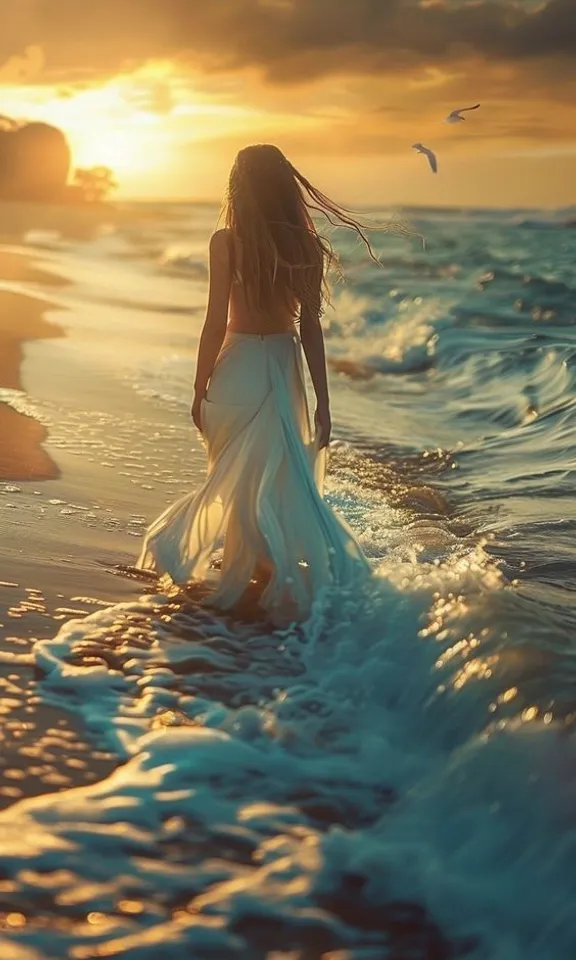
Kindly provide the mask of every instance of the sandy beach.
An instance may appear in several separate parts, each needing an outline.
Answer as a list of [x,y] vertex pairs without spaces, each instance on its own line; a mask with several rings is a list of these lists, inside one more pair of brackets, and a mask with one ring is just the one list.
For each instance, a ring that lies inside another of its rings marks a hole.
[[[0,761],[0,809],[21,798],[67,788],[100,778],[114,765],[110,753],[100,753],[87,743],[75,717],[46,704],[38,705],[33,668],[10,667],[11,655],[28,649],[36,639],[52,635],[62,620],[90,612],[94,608],[89,598],[75,597],[80,584],[75,561],[87,548],[68,540],[65,557],[59,555],[63,542],[56,529],[43,527],[43,550],[34,541],[34,526],[27,521],[25,501],[30,497],[43,497],[42,482],[55,481],[49,492],[59,501],[66,487],[57,483],[62,471],[45,447],[49,430],[27,407],[26,347],[32,343],[66,336],[63,327],[45,317],[54,304],[43,297],[16,291],[15,286],[27,285],[58,288],[67,284],[66,279],[35,267],[29,255],[4,249],[0,253],[0,349],[0,405],[0,490],[2,494],[2,562],[0,568],[0,663],[4,663],[1,680],[0,731],[3,752]],[[132,592],[130,586],[100,571],[94,571],[94,588],[98,597],[113,601]],[[41,382],[33,384],[41,393]]]
[[[65,276],[39,267],[25,251],[7,247],[0,250],[0,513],[2,525],[2,559],[0,565],[0,650],[2,701],[0,708],[0,734],[3,748],[0,760],[0,808],[20,798],[60,790],[98,780],[116,764],[112,753],[99,751],[87,740],[75,715],[38,701],[35,670],[11,666],[12,656],[25,654],[36,640],[53,636],[62,623],[119,601],[137,596],[143,587],[116,572],[116,564],[134,562],[136,526],[127,533],[120,529],[123,523],[129,527],[133,509],[133,486],[96,461],[69,452],[77,437],[75,424],[68,425],[59,450],[51,447],[49,421],[70,399],[70,385],[82,382],[82,390],[96,400],[103,423],[119,398],[112,385],[94,376],[91,383],[68,365],[63,342],[70,335],[80,341],[79,350],[90,354],[91,340],[74,327],[74,319],[65,306],[50,299],[50,294],[72,286]],[[103,526],[85,521],[90,505],[106,517]],[[118,405],[125,410],[138,404],[139,398],[131,392]],[[107,446],[106,438],[86,440],[86,448]],[[50,317],[57,310],[63,318],[63,324]],[[54,340],[54,350],[45,351],[46,342]],[[42,410],[42,399],[50,398]],[[85,519],[80,527],[73,521]]]
[[[12,391],[23,392],[21,367],[23,359],[23,345],[28,341],[63,336],[63,329],[44,319],[44,312],[50,306],[48,302],[18,293],[2,290],[0,294],[0,391]],[[59,470],[42,446],[47,434],[44,428],[32,417],[3,404],[0,408],[0,479],[7,481],[16,480],[44,480],[56,478]],[[26,258],[11,254],[4,254],[0,259],[0,280],[9,280],[34,282],[34,272],[26,273]]]

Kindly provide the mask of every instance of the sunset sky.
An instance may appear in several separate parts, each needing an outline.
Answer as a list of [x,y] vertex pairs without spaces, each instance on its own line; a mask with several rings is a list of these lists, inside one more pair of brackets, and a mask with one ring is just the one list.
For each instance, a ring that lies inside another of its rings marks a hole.
[[[19,118],[40,118],[59,125],[69,136],[76,166],[107,164],[115,170],[124,197],[219,199],[235,152],[248,142],[276,142],[307,175],[339,200],[357,204],[447,204],[515,206],[562,206],[576,203],[576,0],[188,0],[100,0],[95,5],[78,0],[2,0],[1,65],[2,113]],[[480,101],[482,105],[465,123],[450,127],[441,121],[452,109]],[[437,151],[440,167],[437,177],[410,147],[419,140]]]

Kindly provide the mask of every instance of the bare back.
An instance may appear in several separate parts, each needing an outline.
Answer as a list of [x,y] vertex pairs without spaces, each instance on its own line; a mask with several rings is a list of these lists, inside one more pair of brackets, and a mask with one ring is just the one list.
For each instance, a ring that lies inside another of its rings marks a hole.
[[242,245],[239,240],[231,231],[227,231],[231,256],[231,264],[232,276],[230,290],[228,330],[235,333],[256,334],[261,336],[294,331],[298,308],[296,304],[293,311],[287,309],[286,304],[279,299],[272,309],[264,315],[256,313],[248,304],[242,280]]

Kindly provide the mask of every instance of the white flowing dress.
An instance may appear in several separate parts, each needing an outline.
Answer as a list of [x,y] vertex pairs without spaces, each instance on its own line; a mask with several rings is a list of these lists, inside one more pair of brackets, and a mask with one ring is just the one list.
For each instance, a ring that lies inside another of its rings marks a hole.
[[257,564],[263,561],[272,567],[272,575],[258,603],[273,618],[306,619],[314,599],[324,587],[350,586],[369,575],[370,566],[347,524],[333,512],[323,498],[325,451],[318,451],[312,434],[305,388],[300,340],[295,332],[263,335],[227,332],[200,414],[208,453],[208,475],[199,492],[188,494],[166,510],[148,529],[137,566],[170,576],[178,585],[205,578],[215,549],[224,546],[219,583],[207,602],[221,609],[229,609],[240,599],[254,575]]

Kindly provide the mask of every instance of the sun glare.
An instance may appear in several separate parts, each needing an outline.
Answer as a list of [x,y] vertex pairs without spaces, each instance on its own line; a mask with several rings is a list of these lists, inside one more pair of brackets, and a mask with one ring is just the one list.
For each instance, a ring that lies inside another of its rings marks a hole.
[[38,120],[57,125],[66,135],[71,147],[73,168],[110,167],[118,184],[120,197],[203,195],[216,196],[221,192],[234,151],[243,142],[297,135],[310,136],[332,123],[330,116],[309,115],[298,106],[288,110],[286,104],[244,102],[239,88],[224,85],[208,94],[205,83],[170,62],[148,63],[135,71],[91,84],[44,85],[33,83],[3,85],[2,113],[17,119]]
[[[121,185],[130,189],[132,179],[142,180],[143,174],[165,175],[176,146],[183,134],[182,126],[192,124],[191,118],[186,122],[181,113],[178,79],[171,77],[169,69],[160,65],[130,76],[120,76],[105,83],[88,88],[60,88],[31,85],[4,87],[2,112],[15,118],[46,121],[64,130],[71,147],[74,167],[108,166],[114,171]],[[201,113],[208,106],[200,102],[196,103],[188,87],[186,99],[186,106]]]
[[65,132],[70,143],[75,166],[81,167],[101,165],[110,166],[119,177],[161,166],[165,159],[167,132],[161,116],[138,108],[125,99],[122,88],[111,83],[105,87],[75,92],[42,90],[34,101],[24,105],[20,95],[17,111],[5,105],[5,111],[16,115],[25,113],[28,118],[54,123]]
[[80,127],[75,130],[69,129],[68,133],[75,161],[77,167],[88,167],[98,165],[108,166],[120,177],[142,172],[149,169],[158,169],[165,160],[166,152],[162,137],[158,131],[155,137],[149,129],[144,129],[129,122],[124,129],[109,128],[106,124],[96,125],[87,129]]

